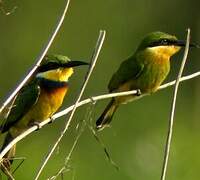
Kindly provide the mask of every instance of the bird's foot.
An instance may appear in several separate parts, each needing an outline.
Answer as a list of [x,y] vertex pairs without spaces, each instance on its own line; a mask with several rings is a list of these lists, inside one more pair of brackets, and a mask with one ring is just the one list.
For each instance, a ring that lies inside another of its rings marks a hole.
[[136,96],[140,96],[142,94],[140,89],[137,89],[136,92]]
[[51,116],[49,119],[51,120],[47,123],[50,124],[54,122],[54,118]]
[[96,100],[92,97],[90,97],[91,102],[93,105],[96,104]]
[[34,131],[37,131],[41,129],[43,127],[39,124],[41,123],[36,121],[35,122],[31,122],[30,125],[31,126],[37,126],[37,129]]

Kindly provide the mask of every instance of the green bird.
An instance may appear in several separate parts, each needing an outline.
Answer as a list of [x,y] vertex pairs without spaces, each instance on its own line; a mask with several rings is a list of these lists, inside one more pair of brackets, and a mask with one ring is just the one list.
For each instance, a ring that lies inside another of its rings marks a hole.
[[[186,42],[182,40],[178,40],[175,36],[162,32],[152,32],[145,36],[141,43],[137,49],[134,54],[121,63],[120,67],[114,74],[109,82],[108,87],[110,93],[126,91],[134,90],[138,90],[138,94],[116,97],[112,98],[100,117],[96,122],[96,126],[97,130],[102,130],[104,127],[109,126],[115,112],[120,104],[124,104],[137,99],[143,95],[148,94],[154,93],[165,79],[170,71],[170,58],[181,49],[182,45],[184,47]],[[197,45],[193,44],[190,44],[191,47]]]
[[[46,55],[44,59],[33,77],[19,92],[16,97],[9,113],[6,119],[2,122],[1,129],[1,133],[7,132],[4,142],[1,149],[2,150],[16,137],[19,135],[32,125],[37,124],[52,116],[59,108],[62,104],[69,87],[69,83],[68,82],[69,78],[73,73],[73,67],[83,65],[87,65],[89,64],[81,61],[71,61],[68,57],[61,55]],[[4,157],[4,165],[9,171],[12,160],[15,155],[16,145],[14,145],[10,150]]]

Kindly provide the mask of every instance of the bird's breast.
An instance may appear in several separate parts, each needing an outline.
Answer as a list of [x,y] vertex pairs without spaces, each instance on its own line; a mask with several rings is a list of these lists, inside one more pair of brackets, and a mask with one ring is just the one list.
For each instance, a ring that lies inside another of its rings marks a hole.
[[23,118],[20,122],[21,125],[22,123],[25,127],[27,123],[35,122],[33,121],[41,122],[46,119],[52,116],[59,108],[62,105],[64,97],[67,92],[68,88],[68,84],[66,83],[61,83],[60,85],[58,81],[56,85],[55,82],[48,82],[44,81],[46,82],[40,83],[40,93],[37,101],[30,110]]
[[153,55],[146,63],[140,77],[135,82],[140,89],[147,93],[150,93],[156,91],[159,86],[160,86],[167,76],[169,72],[170,68],[170,59],[162,56],[153,57]]
[[48,82],[44,81],[46,82],[40,83],[40,91],[39,96],[36,103],[32,106],[28,112],[22,117],[22,119],[11,128],[12,134],[17,135],[26,129],[27,127],[35,122],[41,122],[52,116],[60,107],[62,105],[64,97],[67,92],[68,88],[68,84],[66,83],[61,83],[57,82],[57,84],[54,82]]
[[40,82],[40,84],[41,92],[37,103],[39,107],[43,107],[43,112],[41,112],[46,119],[47,115],[48,117],[55,113],[62,104],[63,102],[63,100],[68,89],[68,83],[66,82],[54,81],[48,80],[44,80]]
[[46,116],[50,116],[55,113],[62,104],[63,102],[63,100],[68,89],[67,85],[62,87],[49,89],[46,89],[42,88],[41,90],[41,94],[38,100],[38,105],[39,103],[41,107],[44,107]]

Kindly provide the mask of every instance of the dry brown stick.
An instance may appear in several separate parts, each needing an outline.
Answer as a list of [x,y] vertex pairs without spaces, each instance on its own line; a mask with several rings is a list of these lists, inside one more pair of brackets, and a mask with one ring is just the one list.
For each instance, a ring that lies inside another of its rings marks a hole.
[[71,123],[73,117],[75,113],[78,103],[80,100],[83,94],[88,83],[90,77],[96,64],[96,62],[103,44],[105,37],[106,32],[104,31],[100,31],[98,39],[95,47],[94,50],[91,60],[91,64],[87,73],[86,76],[85,80],[81,88],[81,90],[73,108],[69,118],[66,122],[64,129],[62,130],[60,135],[57,140],[53,146],[50,150],[38,171],[36,176],[35,179],[36,180],[38,179],[45,166],[56,148],[61,140],[65,133],[68,129]]
[[0,166],[1,166],[2,170],[8,178],[8,180],[15,180],[15,179],[11,173],[4,164],[3,161]]
[[[119,96],[129,95],[133,94],[137,94],[137,90],[131,90],[133,91],[129,91],[117,93],[112,93],[95,96],[91,97],[81,101],[77,104],[77,107],[79,107],[87,104],[92,102],[106,99]],[[33,126],[28,129],[14,139],[1,151],[0,156],[0,162],[1,162],[4,155],[10,150],[12,146],[39,128],[38,127],[36,124],[35,126]],[[70,105],[72,106],[68,107],[62,111],[59,112],[55,114],[50,118],[47,119],[39,124],[39,125],[41,128],[53,120],[55,120],[63,116],[68,114],[73,109],[74,105]],[[185,76],[180,79],[180,83],[181,82],[192,79],[196,77],[200,76],[200,71],[197,72],[186,76]],[[174,85],[175,84],[175,80],[158,87],[160,88],[158,89],[161,90]]]
[[178,90],[179,85],[180,81],[180,79],[182,75],[184,69],[188,54],[189,49],[190,37],[190,29],[188,29],[187,32],[187,37],[185,49],[183,58],[181,66],[178,74],[177,77],[174,89],[173,97],[172,102],[170,114],[169,123],[168,131],[165,148],[163,164],[162,168],[161,177],[160,179],[163,180],[167,179],[166,178],[167,169],[168,165],[169,158],[171,146],[171,143],[173,132],[174,116],[176,108],[176,102]]
[[32,76],[34,74],[38,67],[41,63],[48,50],[52,44],[57,34],[61,27],[64,20],[69,6],[70,0],[67,0],[66,3],[64,10],[53,32],[44,48],[39,56],[36,61],[36,64],[34,66],[21,82],[19,84],[9,97],[6,100],[3,104],[0,109],[0,113],[4,110],[6,106],[8,106],[13,99],[17,94],[19,91],[27,82]]

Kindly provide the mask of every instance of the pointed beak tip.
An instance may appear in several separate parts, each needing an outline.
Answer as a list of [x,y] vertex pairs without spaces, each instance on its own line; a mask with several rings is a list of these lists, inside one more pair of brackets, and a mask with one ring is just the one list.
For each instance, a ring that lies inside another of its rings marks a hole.
[[[186,43],[187,42],[183,40],[179,40],[174,44],[180,46],[181,47],[185,47]],[[189,46],[191,47],[200,48],[200,45],[196,43],[190,43]]]
[[81,64],[79,65],[90,65],[90,63],[82,61],[77,61]]
[[83,62],[83,65],[89,65],[91,64],[87,62]]

